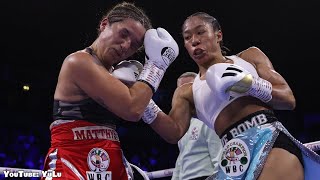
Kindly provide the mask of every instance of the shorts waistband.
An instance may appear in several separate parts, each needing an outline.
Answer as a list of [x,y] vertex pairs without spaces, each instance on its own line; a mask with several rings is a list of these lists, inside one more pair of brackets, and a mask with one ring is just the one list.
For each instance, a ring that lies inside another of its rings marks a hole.
[[[72,121],[75,125],[84,126],[93,126],[98,125],[98,124],[93,123],[88,121],[82,120],[56,120],[51,123],[49,129],[50,127],[50,131],[53,127],[57,126],[67,123],[72,123]],[[116,125],[112,124],[105,123],[107,124],[99,124],[100,125],[98,126],[103,126],[108,127],[114,129],[116,129]]]
[[275,113],[271,110],[262,110],[255,112],[243,118],[239,121],[233,124],[224,131],[220,136],[220,138],[225,137],[227,137],[229,140],[234,138],[236,134],[239,134],[253,127],[259,126],[265,124],[274,122],[278,120],[274,114]]
[[96,124],[81,120],[74,120],[76,121],[71,121],[65,122],[61,124],[53,126],[51,126],[51,136],[53,141],[59,142],[64,141],[68,141],[73,140],[71,141],[88,140],[109,140],[119,142],[119,138],[117,133],[115,129],[111,127],[105,126],[96,125]]

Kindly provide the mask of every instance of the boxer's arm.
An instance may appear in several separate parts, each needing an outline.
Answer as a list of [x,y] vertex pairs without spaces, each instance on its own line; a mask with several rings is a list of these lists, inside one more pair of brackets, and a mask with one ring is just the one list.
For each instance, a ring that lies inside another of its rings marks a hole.
[[144,83],[140,82],[136,82],[129,88],[123,83],[119,80],[111,75],[105,68],[94,63],[91,55],[84,53],[80,54],[74,54],[67,58],[63,68],[66,68],[69,72],[69,77],[74,85],[78,87],[85,95],[92,98],[101,105],[115,114],[121,118],[125,120],[132,121],[139,121],[144,110],[147,105],[153,94],[153,93],[149,86]]
[[272,84],[272,99],[268,104],[272,107],[277,110],[290,110],[294,109],[296,104],[294,95],[290,87],[287,82],[279,73],[275,71],[273,66],[271,62],[267,56],[259,49],[255,47],[252,47],[245,50],[238,54],[239,56],[240,57],[246,60],[254,65],[260,77],[268,81]]
[[173,96],[172,103],[172,108],[169,113],[169,115],[168,115],[163,112],[159,112],[157,113],[157,117],[155,119],[150,125],[154,131],[158,133],[161,137],[169,143],[174,144],[176,144],[187,131],[189,127],[190,123],[190,120],[192,116],[193,109],[193,105],[191,104],[187,94],[186,93],[187,89],[191,88],[192,87],[184,86],[179,86],[181,87],[177,88]]

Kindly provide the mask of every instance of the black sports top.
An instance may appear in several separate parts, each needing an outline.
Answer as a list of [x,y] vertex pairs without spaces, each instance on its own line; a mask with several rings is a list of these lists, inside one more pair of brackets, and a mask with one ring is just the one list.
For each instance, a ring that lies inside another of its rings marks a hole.
[[53,119],[56,120],[86,120],[86,121],[98,124],[105,125],[118,125],[119,122],[120,124],[121,119],[113,113],[106,109],[90,98],[89,99],[85,99],[77,102],[66,102],[55,100],[54,99],[53,114]]

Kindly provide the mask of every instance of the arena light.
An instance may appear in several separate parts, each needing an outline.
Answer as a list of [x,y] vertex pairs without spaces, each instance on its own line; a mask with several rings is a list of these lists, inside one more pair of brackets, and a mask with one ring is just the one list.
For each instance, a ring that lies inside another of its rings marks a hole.
[[29,91],[30,90],[30,86],[28,85],[23,85],[22,90],[25,91]]

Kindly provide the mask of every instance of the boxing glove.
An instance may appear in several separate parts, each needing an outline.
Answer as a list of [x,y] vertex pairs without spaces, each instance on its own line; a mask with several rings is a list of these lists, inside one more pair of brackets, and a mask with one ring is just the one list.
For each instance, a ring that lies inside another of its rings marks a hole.
[[138,77],[142,70],[143,66],[139,61],[135,60],[126,60],[122,61],[115,66],[112,72],[112,75],[116,78],[120,80],[124,83],[128,85],[131,85],[136,82]]
[[145,55],[146,53],[145,59],[145,63],[142,71],[138,79],[138,80],[147,83],[152,89],[154,93],[157,90],[166,70],[171,63],[176,59],[179,53],[179,48],[176,42],[173,38],[165,29],[161,28],[155,29],[149,29],[145,34],[144,41]]
[[271,91],[272,93],[272,85],[270,82],[259,77],[254,76],[249,72],[243,68],[239,66],[234,64],[224,63],[218,63],[213,65],[208,69],[206,73],[206,77],[207,83],[210,89],[217,91],[215,92],[220,92],[220,96],[228,96],[232,93],[244,94],[252,96],[257,98],[265,102],[269,102],[272,98]]

